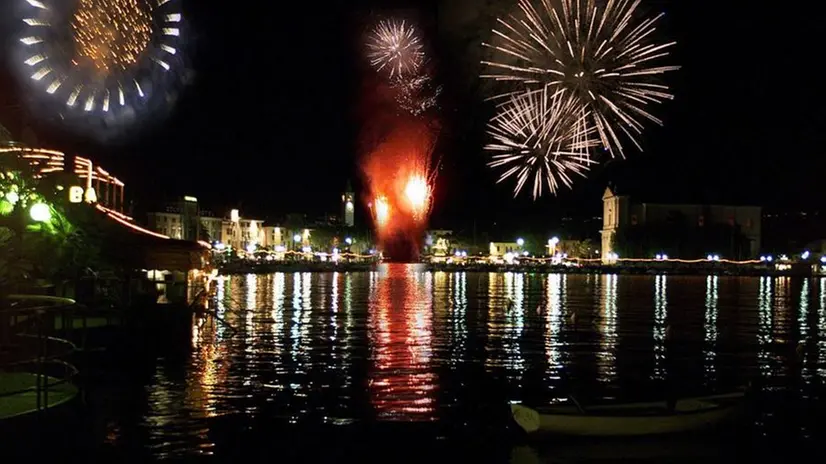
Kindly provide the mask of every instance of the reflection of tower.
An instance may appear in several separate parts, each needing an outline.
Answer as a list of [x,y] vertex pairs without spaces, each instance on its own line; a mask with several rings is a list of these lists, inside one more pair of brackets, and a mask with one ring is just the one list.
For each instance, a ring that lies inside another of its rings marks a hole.
[[350,181],[348,181],[344,194],[342,195],[343,209],[343,220],[346,227],[354,227],[354,193]]

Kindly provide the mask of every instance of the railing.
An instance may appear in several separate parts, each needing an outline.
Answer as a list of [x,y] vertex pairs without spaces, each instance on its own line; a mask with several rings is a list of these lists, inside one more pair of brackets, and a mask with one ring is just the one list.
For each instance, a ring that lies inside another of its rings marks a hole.
[[20,348],[19,352],[11,354],[4,360],[0,357],[0,372],[24,372],[30,375],[34,369],[35,380],[34,385],[0,393],[0,399],[34,391],[36,398],[34,412],[39,412],[49,408],[49,392],[64,384],[69,384],[78,371],[74,366],[62,359],[78,350],[77,346],[69,340],[52,336],[46,333],[55,329],[55,316],[59,315],[65,328],[66,316],[78,306],[72,299],[35,295],[10,295],[0,303],[0,327],[7,332],[0,335],[0,344],[5,343],[12,347]]

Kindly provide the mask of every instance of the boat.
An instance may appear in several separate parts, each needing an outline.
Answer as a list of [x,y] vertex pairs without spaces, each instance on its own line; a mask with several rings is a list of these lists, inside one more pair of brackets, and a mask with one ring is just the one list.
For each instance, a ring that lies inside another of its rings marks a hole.
[[572,398],[571,402],[534,409],[521,404],[511,404],[511,414],[517,425],[528,434],[539,434],[544,433],[588,437],[623,437],[665,435],[697,431],[710,428],[732,417],[738,410],[745,396],[744,391],[724,394],[676,400],[673,409],[669,409],[665,401],[592,406],[584,408]]

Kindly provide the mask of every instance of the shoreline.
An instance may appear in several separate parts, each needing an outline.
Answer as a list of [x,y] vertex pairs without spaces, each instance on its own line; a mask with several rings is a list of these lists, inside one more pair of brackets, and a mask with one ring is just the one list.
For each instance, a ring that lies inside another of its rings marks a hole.
[[[507,273],[512,272],[550,274],[601,274],[638,275],[697,275],[752,276],[756,277],[769,276],[789,276],[814,277],[818,275],[811,266],[797,266],[784,270],[764,265],[734,265],[722,263],[682,264],[661,263],[640,265],[630,264],[567,266],[563,265],[526,265],[421,263],[427,272],[498,272]],[[219,267],[220,275],[265,274],[280,272],[367,272],[376,270],[381,263],[341,263],[301,262],[279,263],[268,262],[264,263],[236,263]]]

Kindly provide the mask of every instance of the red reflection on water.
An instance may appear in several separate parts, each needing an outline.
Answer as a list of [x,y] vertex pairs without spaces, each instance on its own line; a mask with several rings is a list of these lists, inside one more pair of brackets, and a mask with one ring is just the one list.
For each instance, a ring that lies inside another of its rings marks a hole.
[[435,420],[436,378],[431,361],[432,317],[432,288],[431,276],[423,272],[421,266],[406,264],[388,264],[383,266],[375,287],[371,289],[369,312],[369,342],[371,346],[372,362],[369,384],[371,402],[379,418],[387,420]]

